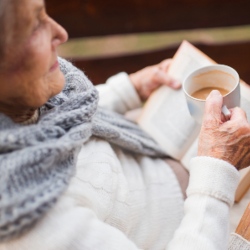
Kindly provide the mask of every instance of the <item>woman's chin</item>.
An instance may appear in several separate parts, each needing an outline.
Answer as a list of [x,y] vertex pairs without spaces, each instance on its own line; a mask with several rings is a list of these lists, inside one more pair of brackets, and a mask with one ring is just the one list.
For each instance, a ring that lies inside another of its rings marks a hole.
[[64,89],[65,85],[65,78],[63,74],[59,69],[58,72],[53,72],[56,73],[54,77],[53,78],[49,83],[50,88],[51,92],[49,98],[51,98],[58,94]]

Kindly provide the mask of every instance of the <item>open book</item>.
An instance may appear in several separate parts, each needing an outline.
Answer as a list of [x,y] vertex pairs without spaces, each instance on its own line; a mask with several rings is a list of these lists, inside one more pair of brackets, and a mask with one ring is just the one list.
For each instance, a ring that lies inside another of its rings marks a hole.
[[[179,161],[189,170],[189,163],[191,158],[197,155],[198,141],[198,137],[200,129],[200,125],[191,117],[188,110],[184,93],[182,89],[178,90],[174,90],[166,86],[162,86],[154,92],[146,102],[141,115],[137,121],[139,125],[155,139],[170,156]],[[173,62],[172,62],[168,72],[174,78],[183,82],[186,77],[192,72],[198,68],[217,63],[210,58],[187,41],[183,41],[173,58]],[[241,180],[237,191],[235,200],[238,202],[250,186],[250,169],[247,168],[241,171]],[[250,117],[250,86],[249,86],[241,80],[241,106],[246,112],[249,119]]]

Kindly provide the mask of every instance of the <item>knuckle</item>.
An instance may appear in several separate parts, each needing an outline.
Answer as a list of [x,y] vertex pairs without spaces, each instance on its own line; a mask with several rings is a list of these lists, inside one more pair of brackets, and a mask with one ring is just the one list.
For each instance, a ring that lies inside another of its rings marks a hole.
[[210,107],[216,105],[217,105],[218,101],[217,99],[209,97],[210,98],[207,98],[206,102],[206,106]]
[[160,69],[158,67],[154,67],[153,69],[152,67],[152,73],[156,75],[157,74],[159,74]]
[[249,124],[244,122],[245,123],[241,123],[240,126],[239,130],[238,128],[239,133],[244,134],[249,134],[250,132],[250,125]]
[[214,116],[210,115],[206,116],[205,115],[203,119],[202,126],[205,128],[209,128],[210,130],[213,126],[214,128],[216,123],[217,125],[217,121]]
[[157,80],[158,82],[160,78],[161,80],[161,70],[159,68],[155,68],[152,75],[152,79],[157,82]]

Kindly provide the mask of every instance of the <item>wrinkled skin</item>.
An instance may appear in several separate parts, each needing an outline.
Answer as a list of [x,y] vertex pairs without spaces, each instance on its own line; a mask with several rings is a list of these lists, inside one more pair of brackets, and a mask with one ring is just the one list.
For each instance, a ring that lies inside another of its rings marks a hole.
[[217,91],[212,91],[206,100],[206,104],[204,117],[199,138],[198,155],[201,156],[209,156],[221,159],[226,161],[230,163],[235,166],[238,170],[242,169],[250,165],[250,126],[247,120],[245,112],[241,109],[237,107],[231,110],[231,119],[225,122],[221,115],[222,99],[221,94]]
[[65,80],[58,63],[57,58],[57,47],[66,41],[68,37],[67,33],[62,27],[49,17],[46,11],[44,0],[5,0],[6,4],[5,16],[0,27],[3,27],[5,40],[0,49],[4,51],[1,63],[0,72],[0,112],[5,114],[17,122],[21,122],[26,120],[33,115],[36,109],[43,105],[51,97],[61,92],[64,86]]

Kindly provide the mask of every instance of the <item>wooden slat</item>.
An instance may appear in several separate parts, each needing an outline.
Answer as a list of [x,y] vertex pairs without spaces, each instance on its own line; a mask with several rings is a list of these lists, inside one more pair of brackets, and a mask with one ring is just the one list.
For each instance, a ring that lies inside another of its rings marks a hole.
[[149,51],[142,53],[127,55],[107,57],[93,58],[67,58],[73,61],[76,66],[84,71],[92,81],[95,84],[104,83],[107,78],[119,72],[124,71],[128,73],[132,73],[147,66],[152,65],[158,63],[166,58],[169,58],[173,56],[177,48],[177,46],[169,48],[165,50],[161,50]]
[[250,186],[250,169],[248,168],[246,169],[241,170],[241,176],[240,181],[235,194],[235,202],[237,203],[241,201],[241,200],[247,192],[249,190]]
[[[124,71],[128,73],[132,73],[144,67],[158,63],[166,58],[172,57],[180,44],[176,44],[176,46],[169,47],[167,48],[154,51],[148,51],[144,53],[140,53],[136,54],[112,57],[90,58],[78,58],[73,59],[74,64],[81,69],[84,70],[94,83],[94,84],[103,83],[110,76],[119,72]],[[242,43],[222,44],[193,44],[196,46],[209,56],[214,59],[217,63],[226,64],[231,66],[237,70],[240,76],[245,82],[250,83],[250,41]]]
[[48,13],[68,31],[71,38],[76,37],[105,35],[155,31],[164,31],[186,29],[214,27],[230,26],[250,24],[250,0],[152,0],[123,0],[125,1],[111,0],[106,1],[102,0],[46,0],[47,9]]
[[249,203],[242,217],[241,218],[241,219],[235,232],[240,235],[247,240],[250,241],[250,203]]

